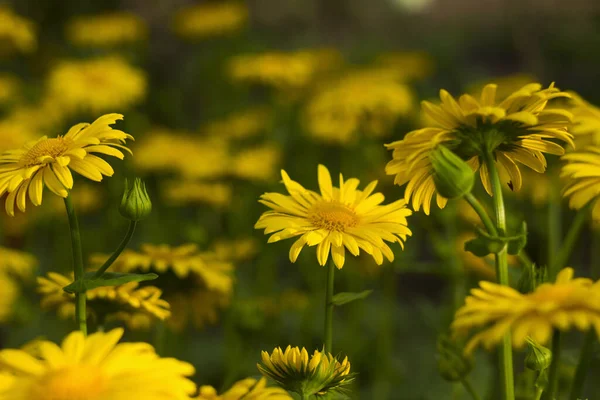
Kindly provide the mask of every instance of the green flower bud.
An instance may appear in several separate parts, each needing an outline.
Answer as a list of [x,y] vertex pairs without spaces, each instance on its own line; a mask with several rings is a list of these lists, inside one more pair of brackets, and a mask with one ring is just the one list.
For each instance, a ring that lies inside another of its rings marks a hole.
[[146,190],[145,185],[139,178],[135,178],[134,183],[130,189],[127,179],[125,181],[125,188],[119,209],[122,216],[132,221],[138,221],[143,219],[150,214],[152,208],[152,204]]
[[551,350],[539,344],[532,339],[528,337],[526,340],[528,345],[527,353],[525,359],[525,366],[529,369],[536,371],[542,371],[546,369],[551,365],[552,359],[552,354]]
[[473,367],[472,359],[464,355],[462,346],[460,346],[446,335],[439,335],[437,342],[437,363],[438,371],[442,377],[444,379],[451,382],[456,382],[461,380],[470,373]]
[[433,176],[434,181],[437,191],[440,195],[449,199],[459,198],[470,192],[474,184],[475,179],[473,171],[469,165],[457,155],[445,146],[439,145],[430,153],[429,157],[434,171]]

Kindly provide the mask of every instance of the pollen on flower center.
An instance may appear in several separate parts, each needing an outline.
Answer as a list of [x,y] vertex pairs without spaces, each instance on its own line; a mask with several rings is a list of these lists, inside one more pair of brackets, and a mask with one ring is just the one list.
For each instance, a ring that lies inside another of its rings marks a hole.
[[346,206],[338,202],[323,202],[315,205],[309,212],[309,218],[312,224],[318,228],[333,231],[344,232],[347,228],[354,227],[358,224],[359,218],[353,210]]
[[61,137],[42,140],[36,144],[23,155],[20,161],[21,165],[28,166],[42,164],[44,160],[39,159],[43,157],[51,157],[53,159],[62,155],[69,149],[70,139],[66,139]]
[[60,369],[50,372],[41,380],[39,385],[35,385],[29,398],[33,400],[94,400],[102,398],[106,380],[100,369],[94,366],[87,365],[77,365]]

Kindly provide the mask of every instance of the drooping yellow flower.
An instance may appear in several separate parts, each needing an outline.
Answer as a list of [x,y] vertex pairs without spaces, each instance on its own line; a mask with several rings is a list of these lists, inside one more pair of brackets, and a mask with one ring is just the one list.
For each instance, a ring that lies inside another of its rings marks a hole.
[[94,59],[64,61],[60,63],[50,71],[47,83],[47,94],[48,98],[60,105],[69,112],[86,112],[97,114],[117,109],[126,110],[139,103],[146,97],[146,77],[143,71],[128,64],[123,58],[116,56],[108,56]]
[[346,144],[357,140],[359,132],[369,136],[382,137],[391,134],[393,126],[400,118],[408,115],[413,109],[414,96],[411,90],[399,79],[401,75],[399,71],[379,68],[375,68],[353,72],[332,83],[327,84],[320,88],[308,103],[304,112],[304,125],[311,136],[322,141],[340,144]]
[[[562,145],[548,139],[554,139],[573,145],[572,135],[566,131],[573,115],[566,110],[546,108],[548,101],[557,98],[570,96],[551,85],[545,90],[538,84],[528,84],[499,102],[496,101],[496,84],[488,84],[483,89],[479,100],[468,94],[462,95],[457,102],[445,89],[440,91],[441,104],[437,105],[424,101],[422,105],[424,111],[435,121],[435,125],[409,132],[404,139],[386,145],[393,153],[393,159],[386,165],[386,174],[395,175],[395,183],[401,186],[407,184],[405,191],[405,200],[411,203],[416,212],[422,207],[425,213],[429,213],[431,200],[436,193],[430,157],[431,151],[438,146],[446,146],[470,164],[474,170],[479,170],[482,182],[487,192],[492,194],[490,179],[484,159],[492,156],[500,175],[501,181],[517,192],[522,186],[522,178],[517,162],[543,174],[547,165],[544,153],[562,155],[565,151]],[[440,208],[445,206],[447,200],[437,193],[436,202]]]
[[68,190],[73,187],[73,178],[71,170],[93,181],[101,181],[103,176],[111,176],[114,172],[110,165],[94,153],[109,155],[123,160],[124,156],[122,150],[130,151],[123,145],[127,139],[133,139],[132,136],[110,126],[123,117],[119,114],[107,114],[95,120],[92,124],[82,123],[75,125],[63,136],[52,138],[43,137],[36,141],[28,143],[20,149],[8,151],[0,157],[0,195],[8,193],[5,205],[6,211],[10,216],[14,215],[15,202],[20,211],[25,212],[27,196],[35,206],[41,205],[44,185],[55,194],[64,198],[68,196]]
[[255,229],[264,229],[266,234],[272,234],[268,243],[299,236],[291,247],[289,254],[291,262],[295,262],[304,245],[317,246],[317,258],[320,265],[325,266],[330,253],[337,268],[341,269],[344,265],[346,249],[356,257],[361,249],[372,256],[377,264],[382,264],[384,255],[391,262],[394,258],[393,252],[384,241],[397,242],[403,247],[403,243],[411,233],[407,225],[406,217],[412,214],[402,199],[386,205],[381,205],[385,197],[380,193],[372,193],[378,181],[373,181],[363,190],[357,190],[359,180],[354,178],[345,181],[340,173],[340,188],[333,187],[330,173],[324,165],[318,165],[318,178],[321,194],[306,189],[298,183],[292,180],[285,171],[281,171],[283,182],[290,196],[277,193],[266,193],[261,196],[260,202],[272,209],[263,213],[255,225]]
[[230,184],[218,182],[208,182],[189,180],[183,180],[181,181],[167,181],[164,186],[162,192],[167,202],[175,205],[188,204],[208,204],[217,207],[229,207],[233,196],[233,190]]
[[324,72],[330,70],[340,63],[341,56],[336,51],[324,49],[322,50],[303,50],[292,52],[271,52],[255,54],[240,55],[231,59],[228,66],[229,75],[233,81],[242,83],[255,84],[260,84],[284,91],[292,91],[305,88]]
[[37,45],[37,41],[34,24],[30,21],[16,14],[6,5],[0,5],[0,54],[12,53],[15,50],[22,53],[30,53],[36,50]]
[[76,46],[87,47],[109,47],[128,43],[132,43],[144,40],[147,35],[147,27],[143,20],[138,16],[134,14],[126,12],[114,12],[105,14],[78,17],[69,22],[66,29],[66,33],[68,40]]
[[199,39],[229,35],[240,31],[246,24],[248,17],[248,11],[247,7],[243,2],[233,1],[222,1],[218,2],[211,2],[193,5],[180,10],[176,14],[173,23],[175,32],[182,37],[192,39]]
[[280,147],[274,143],[267,143],[262,145],[246,148],[241,150],[231,158],[231,174],[236,177],[254,181],[268,181],[274,178],[282,155]]
[[198,396],[194,400],[292,400],[292,398],[284,389],[273,387],[267,387],[267,382],[264,377],[259,380],[252,378],[248,378],[238,381],[228,390],[220,395],[217,394],[217,391],[214,387],[206,385],[200,387]]
[[344,391],[346,385],[352,382],[353,377],[350,373],[350,363],[346,357],[341,361],[329,353],[321,352],[317,350],[310,356],[305,348],[292,347],[288,346],[284,352],[280,347],[275,348],[271,354],[265,351],[261,352],[261,363],[256,364],[259,370],[263,375],[274,380],[285,389],[305,396],[330,394],[335,391]]
[[592,214],[594,220],[600,221],[600,202],[598,201],[600,193],[600,147],[596,146],[588,146],[584,148],[567,154],[562,157],[562,160],[567,162],[563,166],[561,172],[561,176],[566,182],[563,192],[563,196],[569,198],[569,207],[575,209],[581,209],[592,201]]
[[97,400],[129,400],[134,399],[157,400],[187,400],[196,392],[196,386],[188,377],[194,374],[194,366],[173,358],[162,358],[156,354],[153,347],[146,343],[118,343],[123,334],[123,329],[115,329],[106,333],[95,333],[86,338],[80,331],[69,334],[63,341],[61,347],[50,341],[39,341],[39,357],[35,357],[22,350],[10,349],[0,351],[0,369],[5,374],[4,385],[0,385],[0,400],[72,400],[76,399]]
[[201,139],[184,133],[177,133],[161,129],[149,132],[146,139],[134,148],[136,156],[133,160],[137,168],[150,172],[176,172],[186,178],[193,179],[219,178],[227,175],[230,169],[229,147],[225,141],[220,138]]
[[471,295],[466,298],[465,305],[458,310],[452,325],[453,332],[458,335],[467,335],[473,330],[481,330],[468,341],[465,351],[471,352],[480,344],[489,349],[500,342],[506,333],[511,332],[513,345],[520,348],[524,345],[528,336],[544,346],[551,338],[553,329],[557,328],[564,331],[573,328],[584,331],[593,327],[600,335],[600,282],[594,283],[586,278],[573,278],[574,271],[570,268],[565,268],[559,272],[555,283],[542,284],[532,293],[522,294],[510,287],[484,281],[480,282],[480,288],[471,289]]
[[38,263],[36,257],[31,254],[18,250],[0,246],[0,274],[4,275],[17,277],[21,279],[26,280],[32,277],[34,271],[37,267]]
[[229,139],[244,139],[256,136],[261,132],[269,128],[272,122],[272,117],[270,111],[263,107],[257,107],[232,114],[222,119],[211,122],[202,127],[201,132],[208,137],[219,137]]
[[[18,297],[20,293],[19,287],[15,281],[5,273],[1,271],[0,276],[0,293],[3,293],[0,297],[0,323],[4,323],[8,321],[12,315],[14,311],[14,304]],[[1,365],[0,370],[1,372]]]
[[[114,320],[124,321],[129,328],[147,328],[153,319],[164,320],[171,315],[169,303],[161,298],[162,291],[154,286],[148,286],[140,287],[138,282],[131,282],[122,285],[101,287],[91,289],[86,292],[88,303],[88,312],[93,319],[102,324],[107,321]],[[41,307],[45,309],[56,309],[59,316],[65,319],[75,317],[75,295],[66,292],[62,289],[73,281],[72,276],[68,277],[54,272],[49,272],[46,277],[37,277],[38,286],[37,291],[42,295]],[[140,314],[150,318],[145,319],[146,324],[139,324]]]

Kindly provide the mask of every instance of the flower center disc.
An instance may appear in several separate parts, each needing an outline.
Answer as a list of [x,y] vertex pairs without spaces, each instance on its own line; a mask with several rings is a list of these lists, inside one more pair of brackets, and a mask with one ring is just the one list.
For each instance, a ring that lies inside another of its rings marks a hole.
[[94,366],[76,365],[78,366],[71,366],[50,372],[33,388],[32,393],[31,400],[93,400],[100,399],[105,389],[105,378],[100,369]]
[[359,218],[353,210],[346,206],[338,202],[323,202],[315,205],[311,210],[309,214],[309,218],[312,224],[318,228],[330,231],[335,231],[344,232],[347,228],[354,227],[358,224]]
[[38,165],[44,163],[39,159],[42,157],[52,157],[53,159],[60,156],[69,149],[69,140],[60,137],[58,138],[47,139],[37,143],[26,153],[22,157],[20,161],[24,166]]

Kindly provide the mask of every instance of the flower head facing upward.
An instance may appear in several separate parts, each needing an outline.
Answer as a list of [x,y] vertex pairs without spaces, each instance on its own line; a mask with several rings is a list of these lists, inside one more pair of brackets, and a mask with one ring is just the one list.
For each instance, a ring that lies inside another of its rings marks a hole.
[[564,178],[566,182],[562,196],[569,197],[569,206],[574,209],[580,209],[588,204],[592,204],[592,216],[595,221],[600,221],[600,202],[598,201],[600,193],[600,147],[596,146],[589,146],[584,149],[569,153],[562,157],[562,160],[567,162],[563,166],[561,172],[561,178]]
[[512,288],[489,282],[480,281],[480,288],[471,289],[471,295],[466,298],[465,305],[458,310],[452,325],[453,333],[462,336],[477,328],[482,330],[470,339],[465,349],[468,354],[481,344],[488,349],[500,342],[506,333],[511,332],[514,347],[522,347],[529,336],[543,346],[551,338],[553,327],[564,331],[574,327],[582,332],[593,327],[600,335],[600,282],[594,283],[586,278],[573,278],[574,270],[566,267],[558,275],[555,283],[546,283],[541,285],[532,293],[522,294]]
[[200,387],[198,396],[194,400],[292,400],[292,397],[283,389],[275,387],[267,387],[267,381],[264,377],[259,380],[248,378],[238,381],[227,391],[219,395],[214,387],[206,385]]
[[[385,146],[393,150],[393,158],[386,167],[386,174],[395,175],[395,184],[406,185],[405,199],[408,203],[412,199],[412,207],[418,211],[422,206],[425,213],[429,214],[431,199],[436,192],[429,155],[437,146],[446,146],[471,165],[474,171],[479,170],[482,182],[487,192],[492,193],[486,160],[491,158],[499,171],[501,180],[515,191],[521,189],[522,179],[518,162],[542,174],[548,166],[544,154],[564,155],[564,147],[548,139],[554,139],[573,145],[572,136],[567,130],[573,115],[566,110],[546,108],[548,101],[557,98],[570,96],[551,85],[543,90],[540,84],[528,84],[499,102],[495,101],[497,85],[488,84],[483,89],[479,100],[468,94],[462,95],[457,101],[445,90],[440,91],[441,104],[437,105],[424,101],[422,105],[423,109],[434,122],[434,126],[419,129],[408,133],[404,139]],[[440,208],[445,206],[447,199],[438,193],[435,200]]]
[[289,255],[291,262],[295,262],[304,245],[317,246],[317,258],[320,265],[325,266],[330,252],[336,267],[340,269],[344,266],[346,248],[352,255],[357,256],[361,249],[372,256],[378,264],[382,264],[384,255],[389,261],[393,261],[394,255],[391,249],[384,241],[403,243],[411,233],[407,225],[407,217],[412,213],[401,200],[385,205],[381,205],[384,199],[382,193],[373,193],[378,181],[373,181],[363,190],[358,190],[359,180],[354,178],[345,181],[340,173],[340,188],[333,187],[330,173],[324,165],[318,165],[318,178],[321,194],[306,189],[298,183],[290,179],[286,172],[282,170],[281,174],[289,196],[276,193],[264,193],[259,201],[273,210],[264,212],[255,225],[255,229],[264,229],[266,234],[272,234],[268,243],[299,236],[291,247]]
[[37,358],[22,350],[10,349],[0,351],[0,379],[5,384],[0,387],[0,400],[128,400],[136,398],[151,400],[167,399],[178,400],[187,400],[196,390],[195,384],[187,378],[194,373],[193,365],[171,358],[162,358],[157,355],[151,345],[144,343],[118,343],[123,334],[123,329],[115,329],[106,333],[95,333],[86,338],[81,332],[73,332],[66,337],[60,346],[48,341],[41,341],[37,344],[39,351]]
[[272,355],[264,351],[261,354],[262,363],[257,364],[259,371],[264,375],[274,380],[286,390],[309,396],[317,394],[324,395],[334,391],[343,392],[348,384],[352,382],[354,378],[350,371],[350,363],[346,357],[341,361],[329,353],[321,352],[316,349],[311,357],[305,348],[292,347],[288,346],[284,352],[279,346],[273,350]]
[[110,126],[123,117],[119,114],[107,114],[95,120],[92,124],[80,123],[70,128],[66,135],[53,138],[43,137],[39,140],[30,142],[21,148],[5,152],[0,158],[0,195],[8,193],[5,205],[6,211],[10,216],[14,215],[15,202],[20,211],[25,212],[27,196],[35,206],[41,205],[44,185],[57,195],[64,198],[68,196],[68,192],[73,186],[72,170],[93,181],[101,181],[104,176],[111,176],[115,172],[108,163],[93,153],[109,155],[121,159],[125,157],[121,150],[130,151],[123,145],[127,139],[134,139],[131,135],[115,129]]

